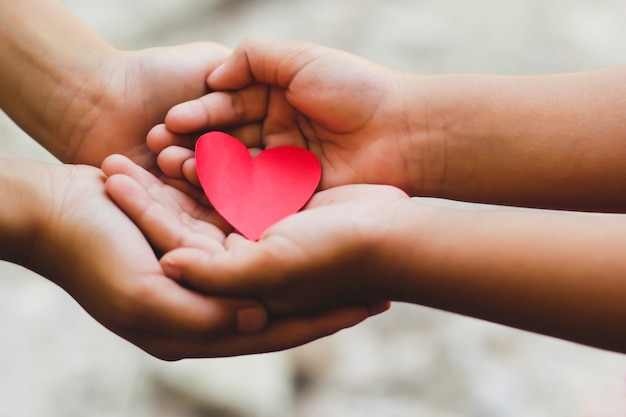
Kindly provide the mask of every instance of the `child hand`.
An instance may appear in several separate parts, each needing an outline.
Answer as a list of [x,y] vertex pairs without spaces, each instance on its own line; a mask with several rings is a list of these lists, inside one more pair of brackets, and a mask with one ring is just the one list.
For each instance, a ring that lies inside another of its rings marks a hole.
[[376,303],[390,298],[393,286],[387,278],[393,277],[395,268],[402,268],[401,263],[394,263],[395,255],[392,235],[402,218],[402,207],[406,204],[414,205],[401,190],[388,186],[366,185],[348,185],[327,190],[314,195],[306,209],[270,227],[258,242],[251,242],[236,234],[230,235],[225,242],[225,251],[213,252],[190,247],[181,247],[165,254],[160,261],[168,275],[182,283],[203,292],[233,296],[252,296],[262,301],[272,315],[292,314],[349,305]]
[[249,39],[241,44],[226,62],[209,76],[208,85],[213,92],[199,99],[177,105],[169,111],[164,124],[156,127],[149,133],[148,144],[153,151],[160,152],[159,165],[165,174],[175,178],[185,177],[195,184],[193,163],[186,163],[183,170],[179,169],[183,161],[194,156],[191,151],[164,148],[174,145],[193,148],[194,132],[221,129],[227,130],[252,148],[273,147],[287,145],[306,147],[317,155],[321,162],[323,170],[321,189],[352,183],[390,184],[412,193],[417,183],[414,172],[418,168],[417,153],[411,149],[414,138],[422,135],[418,126],[424,125],[417,114],[408,115],[408,78],[403,74],[346,53],[306,43]]
[[272,314],[285,315],[316,311],[343,306],[377,304],[386,298],[380,278],[390,273],[392,266],[387,262],[393,254],[383,248],[393,248],[393,244],[386,245],[380,241],[392,230],[398,227],[398,213],[405,204],[414,205],[402,191],[389,186],[357,185],[339,187],[315,194],[304,211],[296,214],[270,227],[256,244],[248,241],[235,233],[222,240],[206,237],[201,213],[207,209],[199,204],[182,207],[167,206],[167,201],[159,196],[163,194],[145,185],[141,188],[142,177],[151,175],[126,160],[116,157],[106,160],[105,171],[111,171],[106,165],[113,161],[126,167],[115,171],[127,176],[112,176],[107,181],[107,188],[114,199],[135,222],[151,241],[158,242],[166,235],[176,248],[162,256],[162,264],[167,271],[184,285],[206,293],[233,296],[239,293],[253,294],[267,304]]

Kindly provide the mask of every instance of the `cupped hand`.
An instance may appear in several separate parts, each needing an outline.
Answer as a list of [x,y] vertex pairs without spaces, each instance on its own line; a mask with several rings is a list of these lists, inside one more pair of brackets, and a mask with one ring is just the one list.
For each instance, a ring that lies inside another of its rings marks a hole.
[[408,115],[407,78],[401,73],[346,53],[308,43],[271,41],[253,38],[243,42],[223,65],[209,75],[208,84],[212,92],[199,99],[180,104],[170,110],[163,125],[156,126],[149,134],[148,141],[152,150],[159,153],[159,164],[165,174],[172,177],[185,177],[195,184],[193,161],[185,162],[182,171],[178,168],[194,154],[179,148],[165,149],[171,145],[192,149],[196,133],[209,130],[226,130],[251,147],[258,148],[292,145],[306,147],[317,155],[324,169],[320,189],[354,183],[390,184],[412,193],[415,183],[409,171],[419,164],[420,155],[410,148],[418,123],[413,115]]
[[[191,248],[206,254],[227,253],[230,239],[225,237],[224,232],[230,230],[228,226],[215,212],[174,187],[167,185],[123,156],[114,155],[104,160],[103,169],[107,175],[106,188],[109,194],[142,231],[151,243],[165,252],[180,248]],[[276,318],[271,317],[266,327],[260,331],[223,337],[204,346],[201,354],[219,356],[280,350],[300,345],[356,324],[370,316],[385,311],[389,307],[376,298],[375,302],[336,305],[331,308],[322,308]],[[200,292],[205,287],[192,288],[182,281],[171,281],[172,285]],[[223,300],[247,298],[228,295]],[[201,294],[211,294],[207,290]]]
[[375,185],[347,185],[320,192],[313,196],[305,210],[289,217],[270,227],[257,242],[251,242],[234,233],[227,238],[224,251],[212,252],[190,247],[176,249],[163,255],[161,262],[169,276],[202,292],[235,296],[250,296],[261,300],[272,314],[291,314],[349,305],[374,303],[388,298],[387,286],[392,284],[390,279],[401,265],[394,263],[396,245],[392,241],[395,229],[402,228],[403,211],[406,204],[414,204],[405,193],[395,187]]
[[[156,357],[169,360],[213,354],[212,341],[241,332],[257,331],[266,324],[267,315],[262,305],[250,299],[220,298],[204,295],[184,287],[165,276],[153,249],[138,229],[109,198],[105,191],[105,178],[99,169],[88,166],[33,163],[25,172],[32,174],[40,187],[36,233],[28,257],[21,260],[22,264],[61,286],[90,314],[103,325]],[[203,228],[216,239],[223,238],[223,233],[209,222]]]
[[405,193],[395,187],[375,185],[352,185],[339,187],[314,194],[304,211],[291,216],[272,226],[263,234],[258,242],[250,242],[234,232],[220,243],[206,236],[200,213],[211,210],[174,188],[163,185],[184,202],[185,207],[170,205],[169,199],[153,189],[156,179],[121,157],[110,157],[107,162],[114,161],[122,167],[115,170],[123,175],[113,175],[107,181],[107,187],[111,195],[151,241],[159,241],[164,236],[178,235],[185,237],[176,239],[177,248],[165,253],[161,262],[167,273],[182,284],[208,294],[257,297],[267,306],[271,314],[286,315],[354,305],[375,305],[380,308],[380,301],[385,299],[383,277],[392,273],[396,266],[386,261],[393,259],[394,243],[386,241],[398,227],[402,228],[403,210],[406,204],[415,205]]
[[162,122],[168,110],[175,104],[200,97],[207,93],[206,76],[227,57],[229,50],[216,44],[205,42],[169,47],[153,48],[131,52],[116,50],[97,58],[102,61],[87,77],[75,77],[81,85],[76,88],[83,93],[74,95],[63,112],[64,116],[59,123],[55,138],[44,141],[44,145],[63,162],[88,164],[99,167],[106,156],[115,153],[124,154],[145,168],[157,172],[156,157],[146,146],[146,135],[153,126]]

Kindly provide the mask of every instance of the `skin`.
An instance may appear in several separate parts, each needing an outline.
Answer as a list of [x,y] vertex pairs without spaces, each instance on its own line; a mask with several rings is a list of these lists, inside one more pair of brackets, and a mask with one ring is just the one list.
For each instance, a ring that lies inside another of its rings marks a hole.
[[227,48],[207,42],[163,48],[152,48],[136,51],[123,51],[113,47],[78,19],[57,0],[25,0],[19,2],[0,0],[0,106],[21,128],[64,163],[79,163],[100,166],[104,158],[113,153],[125,154],[142,166],[156,172],[156,157],[147,147],[145,141],[146,133],[156,124],[162,122],[168,109],[177,103],[200,97],[208,91],[204,79],[230,53]]
[[[266,352],[294,346],[332,333],[365,319],[370,313],[366,307],[358,306],[283,318],[269,323],[266,309],[258,301],[247,298],[215,297],[195,292],[176,283],[164,274],[157,255],[173,249],[178,235],[151,244],[105,193],[103,172],[91,165],[99,166],[107,155],[120,152],[147,169],[157,173],[156,156],[146,147],[145,136],[153,125],[162,121],[168,109],[176,103],[201,96],[207,92],[206,77],[229,54],[227,49],[210,42],[137,51],[121,51],[112,47],[69,12],[58,0],[0,0],[0,107],[24,130],[62,162],[87,165],[40,164],[0,154],[0,201],[4,202],[0,216],[0,259],[23,265],[61,286],[104,326],[158,358],[169,360]],[[210,212],[204,218],[203,231],[219,241],[224,239],[223,222]]]
[[[6,232],[0,235],[0,259],[22,265],[49,279],[63,288],[91,315],[107,328],[158,358],[166,360],[175,360],[191,357],[212,357],[267,352],[296,346],[356,324],[379,310],[358,306],[328,310],[288,317],[268,323],[266,309],[259,302],[246,298],[209,296],[183,286],[166,276],[155,252],[164,252],[190,242],[179,229],[150,243],[105,192],[105,177],[101,171],[93,167],[82,165],[71,166],[28,162],[4,155],[0,160],[2,202],[7,202],[0,213],[0,224]],[[206,209],[194,213],[202,222],[198,232],[216,242],[224,241],[224,233],[212,223],[215,213]],[[167,187],[160,187],[156,195],[170,206],[190,208],[189,196],[169,192]]]
[[[479,75],[420,76],[397,72],[342,52],[307,43],[247,39],[207,78],[212,94],[174,107],[148,137],[151,148],[160,152],[158,162],[167,176],[197,185],[191,148],[197,131],[220,129],[230,131],[251,147],[269,147],[290,144],[306,146],[317,155],[323,166],[322,190],[305,210],[268,229],[256,244],[234,236],[226,240],[224,252],[183,246],[164,255],[160,262],[170,277],[210,293],[257,296],[274,315],[379,298],[425,305],[610,350],[626,352],[625,258],[626,237],[626,147],[626,112],[626,66],[576,73],[526,77]],[[428,207],[407,198],[407,194],[535,208],[566,209],[570,212],[502,209],[470,210]],[[154,225],[141,225],[148,237]],[[390,196],[389,186],[397,187],[395,194]],[[604,212],[594,216],[581,211]]]
[[[311,200],[304,211],[291,216],[269,228],[256,243],[233,233],[220,245],[202,231],[202,222],[189,221],[189,213],[198,213],[207,208],[200,203],[186,212],[175,209],[165,216],[166,207],[155,197],[149,204],[126,197],[131,189],[136,196],[138,186],[128,174],[116,174],[107,179],[107,190],[151,241],[183,229],[190,242],[165,254],[160,261],[167,275],[185,286],[210,294],[253,297],[260,300],[274,317],[347,305],[375,303],[381,299],[424,305],[609,350],[626,352],[626,338],[623,331],[626,309],[623,302],[626,284],[622,277],[626,267],[622,249],[626,244],[626,220],[620,215],[592,216],[587,214],[544,211],[450,209],[419,204],[397,188],[380,185],[346,185],[319,192]],[[140,215],[150,206],[151,216]]]
[[253,38],[243,41],[225,63],[210,74],[207,85],[214,91],[199,99],[177,105],[169,111],[164,123],[150,131],[148,143],[159,156],[159,165],[168,176],[195,183],[193,153],[194,131],[227,130],[251,147],[270,147],[289,144],[307,147],[318,156],[323,168],[321,189],[352,183],[392,184],[411,195],[520,206],[576,210],[621,212],[626,210],[626,150],[623,146],[626,117],[626,66],[577,73],[535,76],[451,75],[422,76],[396,71],[340,51],[304,42],[284,42]]

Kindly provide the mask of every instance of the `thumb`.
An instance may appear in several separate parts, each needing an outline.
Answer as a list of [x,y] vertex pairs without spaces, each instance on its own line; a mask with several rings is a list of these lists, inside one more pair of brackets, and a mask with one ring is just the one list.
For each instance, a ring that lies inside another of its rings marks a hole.
[[214,90],[224,90],[239,89],[256,81],[281,87],[287,88],[296,75],[311,62],[324,54],[325,48],[308,42],[294,41],[290,42],[273,40],[256,37],[251,37],[242,41],[227,60],[210,74],[207,80],[208,86]]
[[272,265],[268,260],[276,257],[269,255],[262,242],[257,243],[249,242],[248,244],[239,246],[236,250],[225,251],[212,254],[206,251],[194,248],[178,248],[167,253],[160,259],[161,265],[167,276],[185,286],[191,287],[206,294],[237,296],[245,294],[249,296],[259,296],[270,291],[276,280],[276,264]]

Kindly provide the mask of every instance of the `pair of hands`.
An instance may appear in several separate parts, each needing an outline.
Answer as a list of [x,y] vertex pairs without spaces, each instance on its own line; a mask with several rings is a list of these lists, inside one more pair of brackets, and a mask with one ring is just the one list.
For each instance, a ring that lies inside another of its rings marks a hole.
[[[225,224],[211,210],[188,196],[201,196],[201,192],[188,185],[197,183],[187,149],[170,145],[192,146],[198,129],[234,126],[231,130],[250,146],[306,145],[319,155],[324,171],[323,188],[351,182],[374,182],[365,150],[372,144],[381,150],[393,121],[376,113],[379,103],[368,104],[365,113],[346,113],[337,123],[324,112],[315,112],[316,106],[332,104],[337,97],[308,97],[310,89],[304,88],[300,102],[311,106],[300,111],[289,103],[284,87],[256,83],[237,92],[216,92],[168,111],[167,125],[151,129],[146,146],[145,133],[159,121],[174,103],[201,96],[206,90],[205,79],[225,57],[228,51],[212,44],[197,44],[177,48],[148,50],[137,53],[120,53],[118,65],[103,66],[109,73],[96,76],[116,81],[95,101],[99,104],[72,122],[78,126],[62,157],[64,162],[97,164],[114,149],[150,171],[157,172],[154,152],[159,152],[159,166],[165,175],[164,181],[184,189],[186,193],[163,183],[126,159],[116,156],[105,160],[106,190],[119,206],[108,200],[101,172],[88,166],[57,166],[45,168],[53,171],[48,198],[54,202],[28,259],[22,262],[62,286],[91,314],[105,326],[154,355],[164,359],[242,354],[282,349],[295,346],[355,324],[389,307],[361,280],[360,272],[378,273],[360,258],[376,239],[359,239],[384,233],[386,219],[393,219],[393,205],[407,197],[402,191],[390,187],[360,186],[333,189],[316,195],[306,211],[276,226],[259,245],[226,235]],[[395,77],[380,76],[374,67],[368,76],[373,100],[381,100]],[[378,172],[385,172],[400,159],[401,147],[387,147],[389,158],[371,162]],[[271,281],[265,253],[276,255]],[[313,51],[312,62],[324,65],[324,51]],[[388,182],[400,184],[403,173],[389,172]],[[303,114],[310,133],[297,134]],[[228,75],[239,51],[220,70]],[[209,120],[197,111],[204,106],[215,120]],[[365,219],[368,224],[346,223],[345,219]],[[140,229],[142,233],[119,211],[120,206]],[[258,105],[271,96],[269,109]],[[232,335],[236,331],[262,330],[257,332]],[[199,268],[191,268],[196,259],[203,260]],[[159,261],[154,251],[168,254]],[[69,273],[64,267],[69,261],[73,266]],[[164,215],[150,217],[155,210]]]
[[[109,193],[140,227],[149,239],[157,241],[179,229],[189,230],[192,242],[179,242],[180,249],[168,253],[160,260],[168,275],[206,293],[253,297],[262,301],[272,314],[292,314],[351,304],[376,302],[385,292],[379,281],[389,269],[383,254],[383,238],[397,223],[396,215],[409,198],[403,190],[416,189],[412,178],[415,167],[407,163],[407,156],[421,132],[407,119],[404,75],[345,53],[309,44],[248,39],[206,80],[212,92],[199,99],[177,105],[167,113],[165,124],[156,126],[148,136],[148,143],[159,155],[159,165],[167,183],[178,187],[196,200],[196,207],[176,208],[173,213],[201,213],[204,200],[196,172],[193,148],[199,132],[217,129],[226,130],[244,142],[254,155],[260,148],[286,145],[306,147],[318,156],[322,165],[321,191],[312,198],[305,211],[289,218],[271,228],[258,243],[249,242],[232,234],[222,243],[214,239],[199,244],[202,226],[164,215],[147,217],[146,204],[124,196],[141,194],[138,186],[135,191],[121,180],[112,177],[107,184]],[[141,183],[140,174],[129,168],[112,169],[105,164],[107,174],[123,173]],[[164,211],[163,201],[155,197],[150,204],[160,212]],[[348,185],[367,183],[396,185]],[[116,158],[114,165],[127,165]]]

